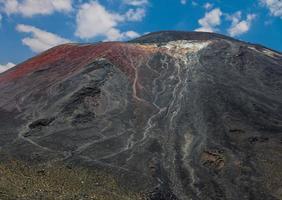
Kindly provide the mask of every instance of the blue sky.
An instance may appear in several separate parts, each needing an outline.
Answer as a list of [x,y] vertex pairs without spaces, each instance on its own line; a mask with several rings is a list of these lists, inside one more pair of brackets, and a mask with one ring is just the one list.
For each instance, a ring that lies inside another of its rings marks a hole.
[[136,0],[20,0],[0,0],[0,73],[13,66],[47,49],[60,44],[68,42],[88,42],[118,40],[127,40],[149,32],[164,30],[204,31],[215,32],[231,36],[243,40],[254,43],[258,43],[282,52],[282,0],[238,0],[234,1],[228,0]]

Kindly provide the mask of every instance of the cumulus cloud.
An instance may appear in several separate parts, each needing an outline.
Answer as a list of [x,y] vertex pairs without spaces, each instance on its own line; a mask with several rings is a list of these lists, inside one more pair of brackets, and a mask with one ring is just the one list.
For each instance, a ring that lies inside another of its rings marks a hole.
[[4,12],[9,15],[14,14],[19,14],[25,17],[31,17],[35,15],[47,15],[51,14],[55,12],[68,12],[72,10],[72,0],[0,0],[0,4]]
[[144,6],[148,4],[148,0],[123,0],[123,4],[124,3],[128,5],[135,6]]
[[204,8],[207,10],[211,9],[213,6],[211,3],[208,2],[204,4]]
[[[76,19],[77,28],[75,34],[77,36],[82,39],[88,39],[93,38],[99,36],[105,37],[105,40],[120,40],[127,39],[138,36],[139,34],[133,31],[121,32],[117,27],[120,23],[128,21],[140,21],[145,15],[145,11],[141,10],[130,10],[125,14],[123,15],[109,11],[97,1],[92,1],[89,3],[85,3],[81,5],[77,14]],[[142,2],[140,1],[131,1],[132,4],[136,5]]]
[[4,73],[2,72],[6,71],[11,68],[15,66],[15,64],[10,62],[4,65],[1,65],[0,63],[0,73]]
[[141,36],[139,34],[134,31],[128,31],[124,33],[124,37],[129,38],[135,38]]
[[184,5],[187,4],[187,0],[181,0],[180,3]]
[[121,32],[120,30],[113,28],[111,29],[107,32],[106,39],[103,41],[113,41],[129,39],[138,37],[140,36],[137,32],[133,31],[131,31]]
[[242,20],[242,15],[241,11],[239,11],[234,14],[230,16],[228,16],[228,19],[232,21],[231,27],[228,30],[229,35],[234,37],[235,36],[241,35],[249,31],[250,28],[253,20],[255,19],[256,15],[254,14],[248,14],[246,18],[247,19]]
[[71,41],[66,39],[65,39],[55,34],[36,28],[37,27],[22,24],[18,24],[20,25],[17,25],[16,30],[20,32],[27,33],[31,35],[31,37],[27,37],[23,39],[22,38],[22,43],[27,46],[31,48],[31,50],[37,53],[44,51],[50,48],[61,44],[68,43]]
[[280,0],[260,0],[263,5],[267,7],[268,7],[269,11],[270,11],[271,15],[279,17],[282,19],[282,1]]
[[128,21],[140,21],[144,18],[146,14],[146,10],[143,8],[139,8],[135,9],[130,9],[126,12],[125,16]]
[[218,29],[216,27],[220,25],[221,23],[221,18],[222,14],[223,14],[219,8],[216,8],[208,12],[206,12],[204,17],[198,20],[198,22],[200,26],[199,28],[195,29],[195,31],[208,32],[214,32]]

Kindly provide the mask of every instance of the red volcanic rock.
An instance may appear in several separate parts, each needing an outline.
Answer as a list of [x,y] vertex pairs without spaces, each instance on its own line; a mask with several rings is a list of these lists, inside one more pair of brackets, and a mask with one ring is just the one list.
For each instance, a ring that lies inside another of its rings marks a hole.
[[19,65],[15,68],[7,72],[4,76],[0,76],[0,83],[11,81],[14,81],[22,77],[24,77],[33,72],[42,70],[47,69],[51,66],[53,68],[59,68],[57,69],[52,69],[60,73],[61,71],[65,75],[73,73],[98,58],[103,58],[107,59],[118,66],[131,78],[133,78],[135,69],[135,65],[143,59],[146,59],[153,51],[153,50],[140,45],[127,44],[123,43],[115,42],[109,42],[107,43],[101,43],[94,45],[65,44],[51,49]]

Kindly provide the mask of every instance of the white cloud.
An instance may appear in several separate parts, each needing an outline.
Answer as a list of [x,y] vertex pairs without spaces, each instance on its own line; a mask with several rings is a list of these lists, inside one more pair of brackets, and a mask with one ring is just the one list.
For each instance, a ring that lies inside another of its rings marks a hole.
[[113,33],[117,34],[115,30],[112,29],[117,26],[119,22],[124,20],[122,16],[118,14],[108,12],[104,7],[97,2],[92,2],[90,3],[86,3],[81,6],[76,17],[77,29],[75,34],[79,37],[83,39],[86,39],[102,35],[113,35]]
[[[122,40],[130,38],[134,36],[138,35],[138,33],[131,31],[125,32],[121,32],[117,27],[120,23],[128,21],[138,21],[142,19],[145,15],[144,11],[140,10],[137,12],[133,13],[133,10],[129,10],[125,15],[123,15],[106,10],[100,3],[96,1],[92,1],[89,3],[82,4],[80,8],[76,17],[77,28],[74,34],[82,39],[88,39],[93,38],[98,36],[102,36],[106,38],[105,40]],[[135,5],[137,1],[132,1]]]
[[124,33],[124,37],[129,38],[135,38],[140,36],[137,32],[133,31],[128,31]]
[[187,0],[181,0],[180,3],[184,5],[187,4]]
[[249,31],[250,28],[253,20],[255,19],[256,15],[252,14],[248,14],[245,20],[241,20],[242,16],[242,13],[239,11],[234,14],[230,16],[228,16],[228,19],[232,21],[231,27],[228,30],[229,35],[233,37],[236,36],[241,35]]
[[227,19],[228,20],[232,22],[232,24],[235,24],[239,22],[242,16],[242,12],[240,11],[239,11],[235,12],[235,13],[231,15],[229,14],[225,14]]
[[282,19],[282,1],[280,0],[260,0],[261,2],[264,6],[268,7],[268,8],[270,11],[271,15],[279,17]]
[[16,28],[19,32],[27,33],[31,34],[31,37],[27,37],[23,39],[22,38],[22,43],[27,46],[31,48],[31,50],[37,53],[40,52],[44,51],[52,47],[62,44],[72,42],[59,36],[55,34],[42,30],[32,26],[22,24],[18,24]]
[[0,13],[0,26],[1,28],[2,19],[2,15]]
[[208,2],[204,4],[204,8],[207,10],[211,9],[213,6],[211,3]]
[[111,29],[107,32],[106,39],[103,41],[113,41],[129,39],[135,38],[140,36],[137,32],[131,31],[124,32],[120,32],[120,30],[113,28]]
[[124,3],[128,5],[135,6],[144,6],[148,4],[148,0],[123,0],[123,4]]
[[3,72],[8,70],[9,69],[15,66],[15,64],[10,62],[5,65],[1,65],[0,63],[0,73],[4,73]]
[[19,14],[25,17],[31,17],[35,15],[47,15],[51,14],[55,12],[68,12],[72,10],[72,0],[0,0],[0,4],[5,13],[9,15],[12,14]]
[[206,12],[204,17],[198,20],[198,23],[202,26],[198,28],[194,31],[210,32],[214,32],[216,31],[216,27],[220,25],[221,23],[221,19],[222,13],[220,9],[218,8],[216,8],[210,11],[211,12]]
[[129,9],[125,15],[126,19],[129,21],[140,21],[144,18],[146,14],[146,10],[143,8],[139,8],[135,9]]

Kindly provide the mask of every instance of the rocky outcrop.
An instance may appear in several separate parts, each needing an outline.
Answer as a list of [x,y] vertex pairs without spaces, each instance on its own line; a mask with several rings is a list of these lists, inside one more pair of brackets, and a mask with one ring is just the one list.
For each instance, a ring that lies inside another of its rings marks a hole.
[[31,163],[49,163],[62,162],[106,171],[116,176],[119,183],[130,190],[145,193],[146,198],[154,200],[223,199],[233,200],[254,199],[282,199],[282,144],[282,53],[259,46],[238,41],[225,36],[207,33],[161,32],[148,35],[127,43],[114,42],[91,44],[66,44],[51,49],[31,59],[0,75],[0,149],[2,154]]

